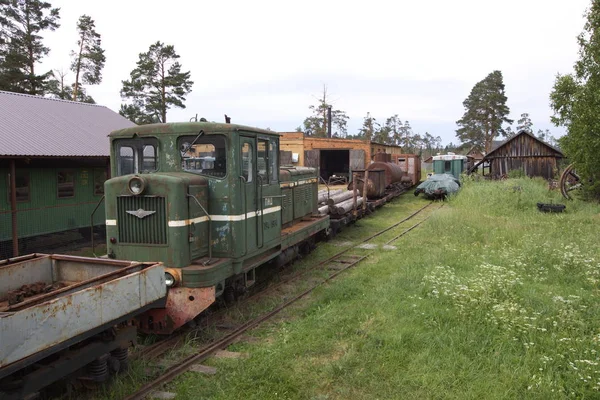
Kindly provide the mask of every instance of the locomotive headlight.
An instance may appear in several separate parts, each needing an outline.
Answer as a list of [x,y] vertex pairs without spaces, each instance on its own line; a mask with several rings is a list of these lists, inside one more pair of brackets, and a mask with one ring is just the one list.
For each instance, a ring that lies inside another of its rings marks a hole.
[[174,276],[167,272],[165,272],[165,283],[167,287],[171,287],[175,284],[175,280]]
[[145,183],[143,179],[141,177],[135,176],[129,180],[128,184],[128,188],[130,192],[134,195],[140,195],[143,191],[145,187]]
[[181,271],[180,269],[172,268],[166,268],[165,271],[165,285],[169,288],[176,287],[181,283],[182,279],[181,275]]

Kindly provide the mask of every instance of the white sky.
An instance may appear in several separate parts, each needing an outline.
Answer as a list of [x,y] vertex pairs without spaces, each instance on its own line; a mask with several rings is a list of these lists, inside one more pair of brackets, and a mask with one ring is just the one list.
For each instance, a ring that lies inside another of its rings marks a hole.
[[52,49],[38,70],[69,69],[69,52],[76,47],[76,22],[80,15],[88,14],[95,20],[107,57],[102,84],[86,88],[98,103],[117,111],[122,101],[120,97],[121,81],[128,78],[141,52],[158,40],[174,45],[184,71],[191,71],[193,90],[187,97],[186,109],[171,109],[166,117],[170,122],[185,121],[196,115],[215,121],[224,121],[223,113],[232,116],[232,122],[281,131],[293,131],[309,113],[309,108],[326,83],[335,108],[346,111],[350,118],[348,132],[355,134],[368,111],[381,123],[394,114],[410,122],[416,132],[442,136],[443,143],[458,142],[455,136],[456,124],[464,112],[462,104],[474,84],[496,69],[502,71],[514,128],[521,113],[529,112],[536,130],[549,128],[556,137],[565,131],[550,124],[549,95],[557,73],[570,73],[577,56],[576,36],[583,30],[585,9],[590,5],[590,0],[473,0],[387,1],[371,0],[366,2],[314,0],[296,2],[263,0],[194,2],[145,0],[97,1],[49,0],[53,6],[61,8],[61,28],[44,34],[45,44]]

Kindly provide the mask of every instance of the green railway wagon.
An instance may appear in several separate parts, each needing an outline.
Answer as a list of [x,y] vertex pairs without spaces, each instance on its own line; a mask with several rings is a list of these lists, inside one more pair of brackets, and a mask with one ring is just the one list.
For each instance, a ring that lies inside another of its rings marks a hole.
[[167,334],[193,319],[221,296],[231,299],[255,283],[256,269],[266,263],[284,264],[309,248],[317,235],[325,234],[329,226],[329,216],[318,216],[317,207],[318,180],[315,168],[279,166],[279,135],[270,131],[240,125],[202,122],[192,122],[143,125],[112,132],[110,136],[111,146],[111,179],[105,183],[106,202],[107,256],[114,259],[161,262],[167,267],[168,298],[165,308],[150,311],[140,319],[140,330],[150,332]]
[[[52,237],[46,236],[76,229],[86,237],[90,234],[91,215],[104,194],[104,182],[107,177],[106,159],[90,161],[82,160],[40,160],[32,159],[27,162],[18,160],[15,164],[16,190],[16,231],[21,253],[28,251],[38,251],[36,246],[43,245],[42,235],[46,237],[46,242],[50,242]],[[13,235],[10,178],[10,167],[0,164],[0,228],[0,255],[6,257],[12,256],[12,241]],[[102,228],[105,222],[103,205],[101,205],[94,215],[94,225],[96,229]]]
[[440,154],[433,156],[433,170],[434,174],[449,174],[453,175],[456,179],[460,179],[460,175],[465,171],[467,157],[463,155],[457,155],[453,153],[449,153],[441,156]]

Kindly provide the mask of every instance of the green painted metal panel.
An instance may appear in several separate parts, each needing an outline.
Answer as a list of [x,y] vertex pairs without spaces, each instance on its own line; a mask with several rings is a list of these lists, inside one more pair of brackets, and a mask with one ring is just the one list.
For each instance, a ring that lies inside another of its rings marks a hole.
[[464,159],[456,159],[452,160],[433,160],[434,172],[436,174],[450,174],[458,179],[464,170]]
[[[29,175],[29,200],[17,203],[18,238],[20,238],[52,233],[81,228],[89,228],[91,221],[91,215],[102,196],[94,194],[94,168],[27,168],[23,170]],[[3,227],[0,231],[0,240],[11,240],[11,222],[9,197],[8,170],[1,171],[0,186],[0,223]],[[59,197],[58,173],[68,170],[73,178],[72,195],[64,198]],[[104,225],[104,208],[102,204],[94,216],[94,225]]]
[[294,213],[292,189],[288,188],[282,190],[283,199],[282,206],[282,223],[285,224],[292,222]]

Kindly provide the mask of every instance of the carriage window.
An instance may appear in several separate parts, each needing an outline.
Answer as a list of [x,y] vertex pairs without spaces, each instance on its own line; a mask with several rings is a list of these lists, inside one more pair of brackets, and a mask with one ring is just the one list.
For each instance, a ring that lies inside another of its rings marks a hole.
[[187,136],[179,139],[179,144],[182,160],[182,168],[184,171],[220,178],[225,178],[227,163],[225,140],[223,136],[217,135],[204,135],[199,137],[195,136]]
[[277,157],[278,153],[277,148],[277,144],[275,140],[271,139],[269,143],[269,163],[270,161],[269,170],[269,175],[272,182],[278,182],[278,166]]
[[118,176],[133,174],[154,172],[158,170],[158,140],[155,138],[141,138],[137,139],[127,139],[117,141],[117,172]]
[[73,171],[61,170],[63,171],[58,171],[57,182],[57,189],[59,198],[65,198],[74,197],[74,183],[75,185],[74,178],[75,176]]
[[133,174],[135,170],[134,165],[135,165],[134,158],[134,152],[132,147],[122,146],[119,151],[119,175],[124,175]]
[[253,160],[253,154],[252,147],[250,143],[244,143],[242,149],[242,176],[248,183],[252,182],[253,176],[252,172],[253,170],[252,162]]
[[106,169],[102,168],[95,168],[94,171],[94,195],[104,195],[104,183],[107,179],[107,173]]
[[257,163],[258,175],[261,179],[261,184],[268,184],[269,175],[268,172],[269,159],[268,148],[268,140],[258,140],[257,159]]
[[[16,186],[16,202],[24,202],[29,201],[30,197],[30,185],[29,176],[28,172],[21,170],[16,170],[15,176]],[[10,202],[11,193],[11,189],[10,178],[8,181],[8,201]]]
[[445,161],[445,172],[451,172],[451,161]]

